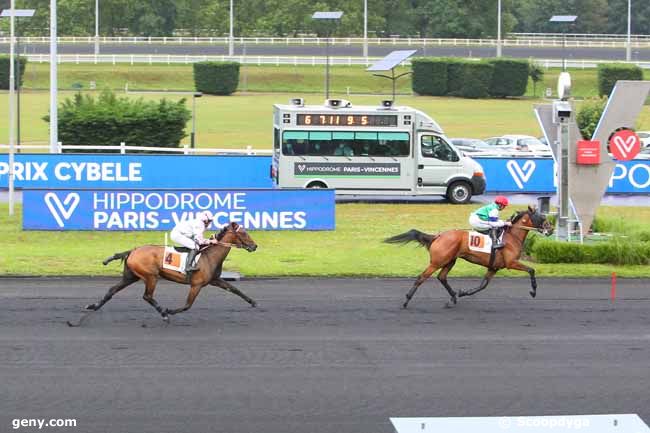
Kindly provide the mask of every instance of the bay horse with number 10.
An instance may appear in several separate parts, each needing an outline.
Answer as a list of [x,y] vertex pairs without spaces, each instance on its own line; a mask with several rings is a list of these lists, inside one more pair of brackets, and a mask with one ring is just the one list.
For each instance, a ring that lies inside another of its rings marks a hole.
[[[513,225],[506,227],[503,235],[504,247],[495,251],[495,256],[491,264],[491,254],[470,250],[468,243],[469,235],[467,230],[452,230],[433,235],[423,233],[414,229],[387,239],[383,242],[394,244],[405,244],[412,241],[418,242],[429,251],[430,259],[430,264],[421,274],[407,294],[403,306],[405,309],[420,285],[439,269],[438,279],[448,292],[451,298],[451,302],[448,306],[456,304],[458,297],[470,296],[486,288],[497,271],[504,268],[525,271],[530,275],[531,287],[530,295],[535,298],[537,286],[534,269],[523,264],[519,261],[523,247],[524,241],[529,231],[538,231],[547,236],[553,233],[553,228],[544,215],[540,214],[535,208],[529,206],[527,210],[518,212],[511,217],[510,221]],[[467,291],[461,289],[457,294],[448,283],[447,276],[455,264],[458,258],[486,267],[488,270],[479,286]]]
[[[188,282],[186,275],[177,271],[163,268],[164,246],[145,245],[122,253],[117,253],[103,261],[104,266],[114,260],[120,259],[125,262],[121,281],[110,288],[104,297],[96,303],[87,306],[86,310],[97,311],[119,291],[139,280],[143,280],[145,288],[143,299],[157,310],[165,322],[169,322],[169,315],[173,315],[190,309],[201,289],[208,284],[219,287],[240,297],[254,307],[257,303],[231,284],[221,278],[222,266],[232,247],[239,248],[252,252],[258,247],[243,227],[234,222],[230,222],[217,235],[210,238],[208,246],[202,248],[197,270],[192,272]],[[182,284],[189,284],[190,288],[185,305],[177,309],[163,309],[153,297],[157,282],[161,278]],[[78,326],[69,322],[69,326]]]

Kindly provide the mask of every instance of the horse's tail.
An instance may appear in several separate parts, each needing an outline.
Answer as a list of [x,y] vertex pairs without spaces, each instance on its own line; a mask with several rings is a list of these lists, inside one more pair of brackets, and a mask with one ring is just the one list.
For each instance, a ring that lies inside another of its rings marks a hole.
[[433,235],[427,234],[415,229],[412,229],[407,232],[388,238],[384,240],[385,243],[396,244],[405,244],[412,241],[416,241],[420,243],[423,247],[429,248],[434,240],[438,238],[439,235]]
[[121,259],[122,261],[126,260],[132,251],[133,250],[130,250],[119,253],[116,253],[113,255],[107,258],[103,261],[103,265],[107,265],[109,263],[114,260]]

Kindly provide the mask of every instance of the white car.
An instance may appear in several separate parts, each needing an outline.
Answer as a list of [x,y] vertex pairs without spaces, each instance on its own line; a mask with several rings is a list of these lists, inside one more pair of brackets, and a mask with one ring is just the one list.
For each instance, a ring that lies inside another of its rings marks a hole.
[[649,147],[650,147],[650,131],[636,131],[636,133],[640,139],[641,141],[642,148]]
[[496,146],[497,148],[513,150],[521,152],[530,152],[536,155],[543,156],[551,156],[551,151],[549,146],[543,143],[536,137],[525,135],[505,135],[500,137],[496,137],[485,140],[488,144]]

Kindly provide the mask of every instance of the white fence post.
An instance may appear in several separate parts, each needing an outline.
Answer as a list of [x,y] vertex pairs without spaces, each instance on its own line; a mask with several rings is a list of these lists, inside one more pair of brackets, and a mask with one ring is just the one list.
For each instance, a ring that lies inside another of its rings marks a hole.
[[125,142],[120,142],[120,152],[121,154],[125,154],[126,152],[125,146]]

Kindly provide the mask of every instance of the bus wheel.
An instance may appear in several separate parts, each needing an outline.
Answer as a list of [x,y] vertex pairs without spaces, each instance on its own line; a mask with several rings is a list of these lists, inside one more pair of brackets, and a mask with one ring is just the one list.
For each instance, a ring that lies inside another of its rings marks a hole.
[[307,186],[307,188],[312,189],[323,189],[328,187],[322,182],[318,181],[316,181],[309,183]]
[[448,200],[455,204],[464,204],[469,202],[472,196],[472,192],[470,184],[466,182],[462,181],[458,181],[451,184],[448,188],[447,192],[447,196]]

